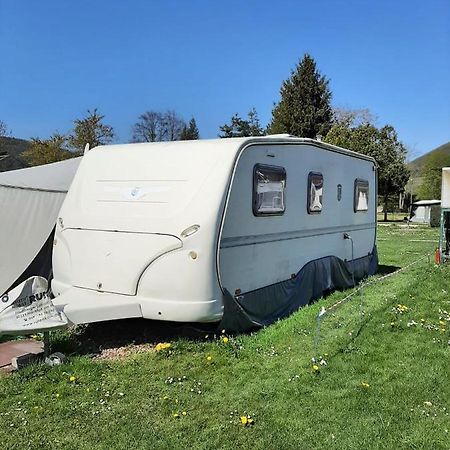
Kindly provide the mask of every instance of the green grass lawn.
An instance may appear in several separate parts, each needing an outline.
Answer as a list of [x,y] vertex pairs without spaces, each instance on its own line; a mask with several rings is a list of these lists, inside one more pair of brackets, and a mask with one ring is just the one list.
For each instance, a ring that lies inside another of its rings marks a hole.
[[[259,332],[223,340],[173,338],[169,349],[134,354],[121,360],[103,361],[74,354],[67,365],[57,367],[35,366],[13,375],[0,378],[0,440],[3,449],[141,449],[319,449],[450,449],[450,321],[450,267],[433,265],[433,255],[430,262],[427,257],[404,271],[370,286],[324,316],[317,335],[317,315],[322,306],[331,306],[351,291],[337,292]],[[395,223],[379,227],[378,244],[382,273],[389,273],[416,260],[436,248],[437,230],[428,228],[404,228]],[[78,335],[64,333],[54,337],[55,350],[73,347]],[[312,358],[320,356],[327,362],[314,372]],[[249,426],[242,425],[238,418],[249,414],[255,422]]]

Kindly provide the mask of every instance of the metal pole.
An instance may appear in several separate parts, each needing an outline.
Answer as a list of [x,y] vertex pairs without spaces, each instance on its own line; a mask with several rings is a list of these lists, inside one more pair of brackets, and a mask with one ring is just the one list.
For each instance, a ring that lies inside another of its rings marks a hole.
[[44,331],[43,341],[44,343],[44,357],[47,358],[50,354],[50,332],[48,331]]

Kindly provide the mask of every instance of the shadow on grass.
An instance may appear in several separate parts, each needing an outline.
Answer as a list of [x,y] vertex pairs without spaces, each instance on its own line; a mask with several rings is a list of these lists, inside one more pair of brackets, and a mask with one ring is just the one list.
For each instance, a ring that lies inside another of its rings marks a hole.
[[146,319],[124,319],[104,322],[93,323],[76,327],[74,330],[54,332],[52,336],[52,351],[59,351],[69,355],[96,355],[107,349],[112,349],[129,345],[154,344],[179,338],[185,338],[196,341],[205,341],[206,334],[212,338],[217,331],[217,324],[184,323],[157,321]]
[[386,275],[394,272],[400,269],[400,267],[391,265],[385,265],[379,264],[378,266],[377,275]]
[[[168,341],[183,338],[193,341],[203,341],[213,338],[214,334],[218,332],[218,323],[203,324],[199,323],[183,323],[158,321],[136,318],[138,319],[125,319],[94,323],[79,326],[69,331],[59,331],[52,333],[52,351],[59,351],[69,355],[96,355],[105,350],[134,345],[148,344],[155,345],[160,342]],[[379,265],[377,274],[381,276],[394,272],[401,267],[390,265]],[[320,298],[324,298],[337,290],[331,290],[322,293]],[[346,289],[337,289],[341,292]],[[315,303],[315,300],[310,303]]]

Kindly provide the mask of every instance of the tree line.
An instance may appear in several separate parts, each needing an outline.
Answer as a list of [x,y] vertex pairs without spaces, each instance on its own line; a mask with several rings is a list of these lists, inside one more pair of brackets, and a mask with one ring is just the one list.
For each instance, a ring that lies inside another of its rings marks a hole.
[[[270,122],[264,127],[261,123],[256,109],[252,107],[244,118],[237,113],[226,123],[219,127],[219,138],[258,136],[281,133],[301,137],[317,139],[374,157],[378,163],[379,193],[383,199],[385,214],[387,214],[387,203],[389,195],[397,194],[403,191],[410,175],[406,163],[407,150],[399,139],[396,131],[392,125],[377,126],[375,117],[367,110],[349,110],[333,108],[329,79],[318,70],[316,62],[311,55],[305,54],[281,85],[279,102],[274,105]],[[32,138],[30,147],[23,156],[30,165],[43,164],[81,155],[87,143],[92,147],[111,143],[116,136],[112,126],[104,123],[104,116],[94,109],[88,111],[85,117],[74,121],[72,130],[66,134],[55,133],[48,139]],[[200,134],[194,117],[187,122],[173,110],[161,111],[149,110],[141,114],[132,128],[131,142],[150,142],[200,139]],[[0,133],[7,131],[6,125],[0,120]]]

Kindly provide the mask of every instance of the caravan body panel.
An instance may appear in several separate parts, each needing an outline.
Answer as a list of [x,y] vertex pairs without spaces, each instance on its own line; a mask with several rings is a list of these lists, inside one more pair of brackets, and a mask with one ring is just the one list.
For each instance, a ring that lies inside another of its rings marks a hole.
[[[246,148],[239,159],[234,176],[220,241],[219,264],[222,285],[230,292],[249,292],[288,279],[310,261],[329,256],[336,256],[343,260],[358,259],[372,253],[375,244],[376,222],[376,173],[373,161],[353,157],[310,144],[285,145],[253,145]],[[255,215],[251,207],[254,194],[254,183],[251,175],[257,165],[279,168],[285,170],[284,209],[283,214],[269,215]],[[308,212],[309,174],[320,175],[323,183],[321,205],[321,210]],[[358,212],[354,212],[355,190],[355,180],[366,180],[369,184],[369,209]],[[353,238],[353,258],[351,241],[342,239],[345,232]],[[338,201],[338,188],[340,197]]]

